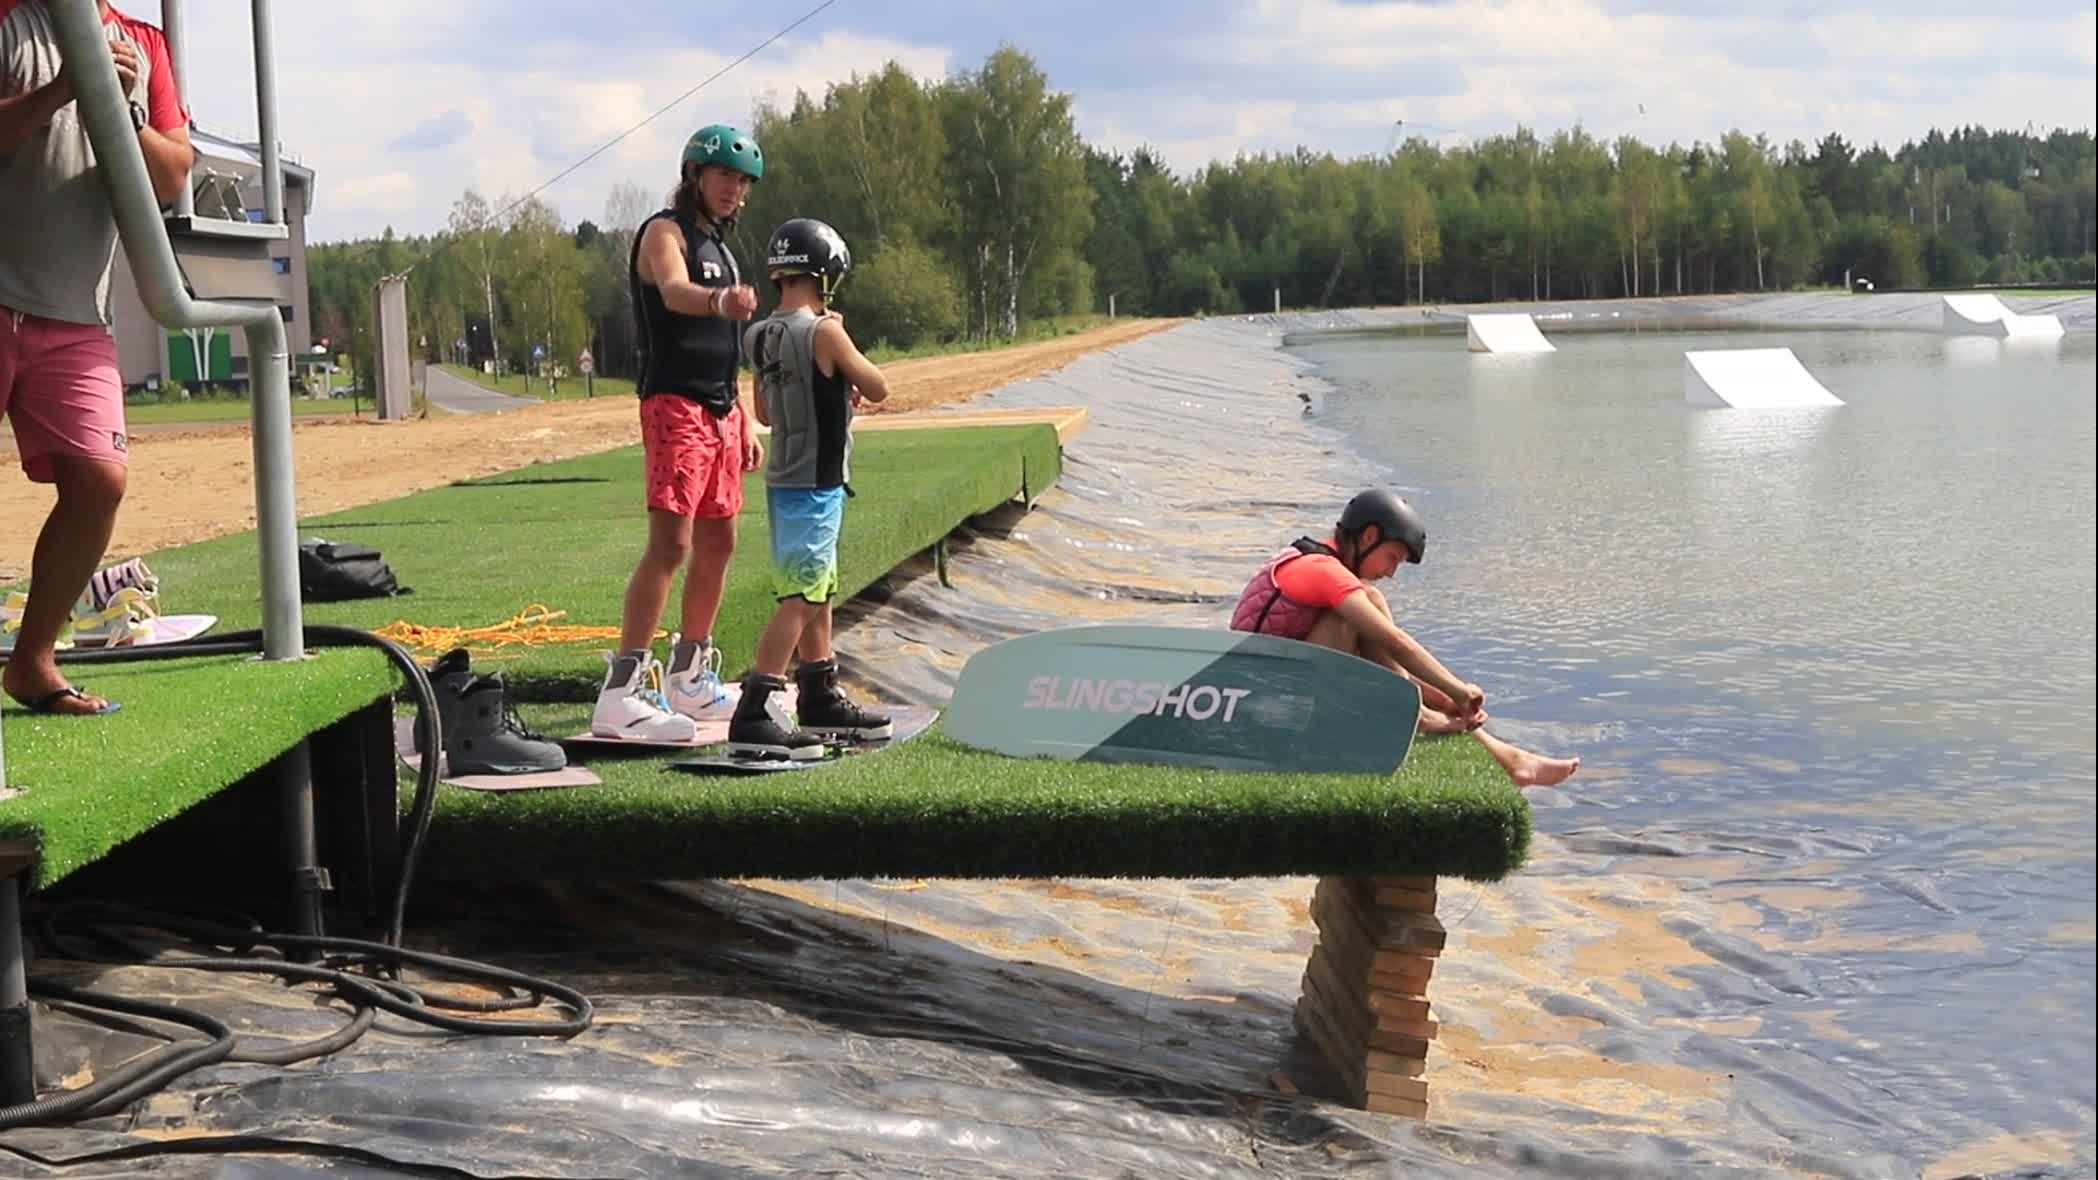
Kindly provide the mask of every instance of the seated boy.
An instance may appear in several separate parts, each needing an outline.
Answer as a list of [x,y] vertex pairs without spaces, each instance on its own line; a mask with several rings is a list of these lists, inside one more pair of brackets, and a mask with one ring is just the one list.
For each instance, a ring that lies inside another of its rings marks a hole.
[[1420,729],[1435,734],[1470,732],[1488,750],[1519,787],[1551,786],[1563,781],[1578,769],[1579,758],[1549,758],[1517,747],[1485,733],[1484,691],[1458,678],[1395,622],[1385,596],[1367,583],[1392,577],[1402,563],[1420,563],[1426,543],[1426,529],[1418,514],[1397,494],[1374,488],[1352,498],[1328,540],[1300,539],[1271,557],[1249,581],[1234,612],[1231,628],[1319,644],[1376,662],[1417,683],[1422,697]]

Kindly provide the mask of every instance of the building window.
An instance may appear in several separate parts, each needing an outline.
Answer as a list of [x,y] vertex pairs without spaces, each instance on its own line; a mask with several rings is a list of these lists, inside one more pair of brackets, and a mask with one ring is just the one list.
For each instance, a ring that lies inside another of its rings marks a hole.
[[291,259],[287,257],[273,257],[272,262],[275,273],[279,275],[289,275],[291,271]]
[[280,314],[285,323],[289,323],[293,322],[295,318],[295,311],[293,305],[285,304],[279,306]]
[[246,209],[247,220],[251,223],[266,223],[267,213],[266,209],[253,208]]

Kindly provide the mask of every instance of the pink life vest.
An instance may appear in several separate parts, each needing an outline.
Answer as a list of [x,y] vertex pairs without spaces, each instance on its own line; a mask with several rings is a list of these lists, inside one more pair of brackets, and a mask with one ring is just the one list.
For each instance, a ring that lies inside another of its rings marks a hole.
[[1230,625],[1232,630],[1265,634],[1303,641],[1325,611],[1296,601],[1281,592],[1276,575],[1283,564],[1309,554],[1320,553],[1331,555],[1335,552],[1325,544],[1304,537],[1275,554],[1249,580],[1234,611]]

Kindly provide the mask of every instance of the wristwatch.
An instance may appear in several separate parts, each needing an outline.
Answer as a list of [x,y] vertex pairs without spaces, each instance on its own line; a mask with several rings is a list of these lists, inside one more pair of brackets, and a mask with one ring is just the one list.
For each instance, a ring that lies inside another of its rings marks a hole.
[[129,105],[131,117],[135,130],[143,130],[148,124],[149,119],[147,110],[144,105],[136,101],[132,101]]

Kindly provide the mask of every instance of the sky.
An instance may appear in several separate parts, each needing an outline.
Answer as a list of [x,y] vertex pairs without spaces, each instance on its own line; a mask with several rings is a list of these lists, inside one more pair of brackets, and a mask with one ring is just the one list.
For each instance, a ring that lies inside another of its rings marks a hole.
[[[923,79],[974,69],[1005,43],[1026,51],[1072,102],[1077,131],[1091,145],[1125,151],[1148,145],[1183,175],[1242,153],[1310,148],[1349,157],[1385,152],[1399,135],[1450,145],[1528,125],[1543,134],[1579,124],[1600,137],[1632,134],[1650,143],[1713,141],[1731,128],[1813,143],[1833,130],[1858,145],[1897,146],[1938,126],[2090,130],[2098,100],[2098,4],[2059,0],[1765,0],[1760,4],[1678,0],[1077,0],[1025,5],[997,0],[832,0],[825,8],[541,194],[568,222],[602,217],[609,189],[622,179],[667,192],[684,136],[712,121],[746,124],[757,102],[779,105],[895,61]],[[816,8],[823,0],[729,6],[648,0],[280,0],[272,6],[282,148],[317,173],[309,241],[437,232],[462,191],[520,195],[537,188]],[[198,122],[251,139],[256,122],[248,3],[184,0],[188,94]],[[158,21],[161,0],[117,0],[124,12]]]

